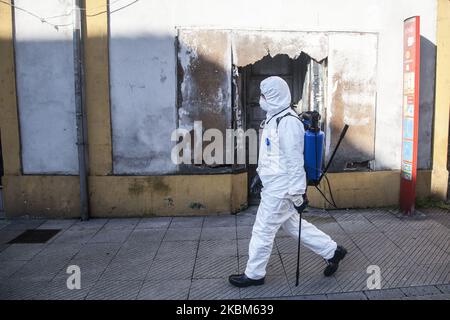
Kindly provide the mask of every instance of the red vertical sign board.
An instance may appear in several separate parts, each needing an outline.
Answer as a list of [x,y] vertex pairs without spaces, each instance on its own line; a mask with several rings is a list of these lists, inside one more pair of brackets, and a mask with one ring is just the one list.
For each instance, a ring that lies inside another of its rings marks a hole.
[[415,208],[417,165],[418,133],[419,115],[419,90],[420,68],[420,16],[416,16],[404,20],[403,67],[403,96],[402,129],[402,149],[401,172],[400,197],[400,208],[403,213],[407,215],[413,215]]

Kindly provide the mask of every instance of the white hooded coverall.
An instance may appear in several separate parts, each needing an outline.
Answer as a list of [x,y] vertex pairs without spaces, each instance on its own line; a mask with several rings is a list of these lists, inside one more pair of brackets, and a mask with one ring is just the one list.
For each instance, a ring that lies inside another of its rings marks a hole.
[[[301,121],[291,116],[287,116],[281,119],[278,126],[275,119],[289,113],[296,116],[295,112],[290,108],[291,98],[290,91],[287,83],[279,77],[273,76],[267,78],[260,83],[261,93],[265,98],[261,97],[260,105],[267,113],[264,127],[261,138],[257,171],[263,185],[261,193],[261,200],[256,217],[249,246],[249,257],[245,272],[246,276],[252,279],[260,279],[265,277],[267,264],[271,254],[274,238],[281,225],[287,233],[298,239],[299,229],[299,215],[294,207],[293,199],[299,199],[300,195],[304,194],[306,189],[306,174],[304,168],[304,128]],[[336,243],[327,235],[302,218],[301,241],[305,246],[325,259],[332,258],[337,247]]]

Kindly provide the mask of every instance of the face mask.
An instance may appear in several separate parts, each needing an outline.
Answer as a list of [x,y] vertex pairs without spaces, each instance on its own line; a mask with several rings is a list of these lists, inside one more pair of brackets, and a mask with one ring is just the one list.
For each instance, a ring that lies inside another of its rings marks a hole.
[[268,104],[266,100],[267,99],[265,99],[261,97],[260,98],[260,102],[259,100],[260,106],[263,110],[267,112],[268,110]]

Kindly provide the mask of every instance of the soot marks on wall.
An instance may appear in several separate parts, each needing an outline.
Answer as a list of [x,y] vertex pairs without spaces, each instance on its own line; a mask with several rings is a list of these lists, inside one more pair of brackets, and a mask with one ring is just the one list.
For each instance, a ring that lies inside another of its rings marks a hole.
[[204,129],[215,128],[225,133],[225,129],[231,128],[231,64],[230,35],[225,31],[206,31],[180,30],[178,37],[179,41],[178,48],[178,113],[178,127],[192,131],[194,121],[202,121]]
[[350,126],[346,136],[339,149],[330,168],[330,172],[343,171],[349,163],[362,163],[371,161],[375,159],[375,125],[376,91],[377,43],[377,36],[373,34],[346,34],[342,33],[330,35],[330,52],[328,60],[328,98],[326,144],[326,160],[328,160],[339,139],[340,133],[346,123]]
[[233,62],[236,66],[241,67],[252,64],[260,60],[268,54],[273,57],[279,54],[285,54],[293,59],[297,59],[303,51],[313,59],[319,62],[326,58],[328,53],[328,38],[325,33],[317,32],[294,32],[272,31],[232,31],[233,55]]
[[[203,124],[203,129],[216,128],[222,131],[226,128],[243,126],[241,107],[235,105],[242,92],[242,85],[235,69],[252,64],[269,56],[286,55],[292,59],[297,59],[303,53],[309,56],[316,66],[327,58],[327,63],[320,64],[322,71],[316,74],[321,76],[323,91],[326,97],[321,109],[325,123],[326,145],[325,155],[328,160],[337,142],[344,124],[349,124],[350,128],[332,166],[330,171],[343,171],[348,163],[371,163],[375,158],[375,114],[376,92],[377,34],[367,33],[264,32],[210,30],[182,30],[178,33],[178,127],[192,131],[194,121],[201,120]],[[308,107],[320,96],[309,95]],[[309,86],[313,88],[315,79],[311,78]],[[234,103],[234,116],[232,108],[232,99]],[[326,64],[329,70],[323,69]]]
[[[230,37],[229,33],[225,31],[189,30],[179,30],[178,34],[177,51],[177,95],[178,127],[190,131],[191,148],[194,149],[194,144],[203,151],[210,141],[202,141],[202,136],[195,136],[195,133],[203,133],[209,129],[218,129],[225,138],[227,129],[232,128],[232,89]],[[200,166],[196,167],[182,165],[178,168],[182,171],[194,171],[227,166],[220,164],[211,164],[206,166],[202,159],[195,159],[192,152],[191,157],[192,163]],[[195,121],[201,121],[201,130],[194,131],[194,125]]]

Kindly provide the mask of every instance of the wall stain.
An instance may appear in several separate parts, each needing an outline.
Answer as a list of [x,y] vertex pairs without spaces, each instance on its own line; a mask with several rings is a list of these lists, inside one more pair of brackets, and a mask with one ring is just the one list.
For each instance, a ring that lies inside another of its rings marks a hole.
[[165,193],[163,194],[168,194],[171,190],[168,184],[164,182],[164,178],[160,177],[151,177],[147,178],[147,184],[152,187],[151,189],[156,192]]
[[129,194],[132,195],[137,195],[135,196],[142,194],[144,190],[144,186],[142,183],[135,180],[129,185],[128,190]]
[[193,202],[189,204],[189,207],[192,209],[203,209],[207,208],[202,204],[197,202]]
[[166,81],[167,77],[165,74],[163,69],[161,69],[160,78],[160,82],[163,83]]
[[165,198],[163,199],[167,202],[167,206],[169,207],[174,206],[174,203],[172,198],[170,197]]

